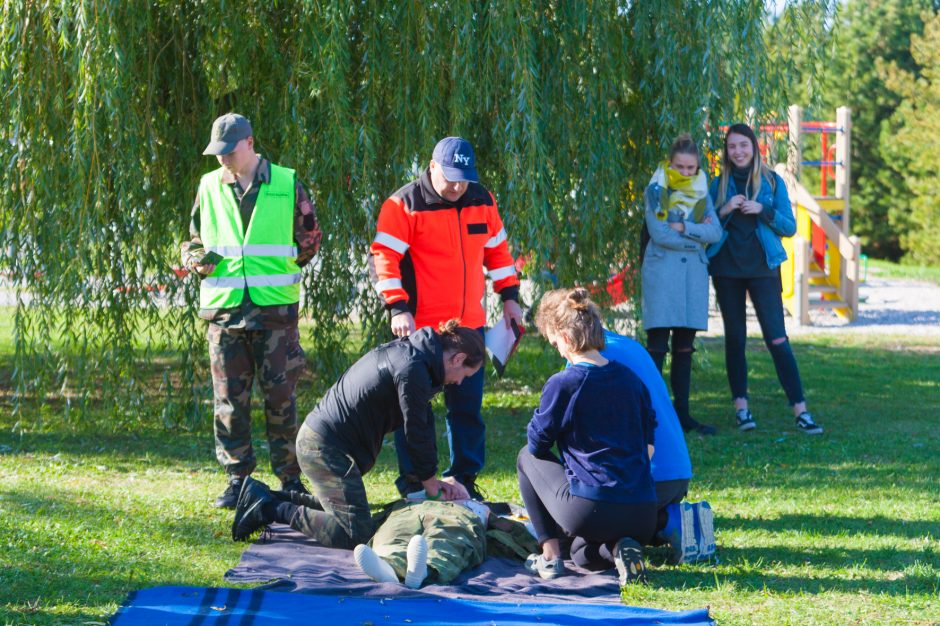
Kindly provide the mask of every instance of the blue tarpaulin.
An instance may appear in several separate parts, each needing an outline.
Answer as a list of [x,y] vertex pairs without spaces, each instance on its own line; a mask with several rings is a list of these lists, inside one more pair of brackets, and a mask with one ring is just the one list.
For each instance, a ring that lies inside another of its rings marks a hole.
[[512,603],[443,598],[388,598],[331,596],[251,590],[164,586],[133,592],[111,620],[112,626],[244,626],[288,623],[335,626],[350,624],[398,625],[435,624],[492,625],[508,626],[537,624],[544,626],[551,624],[586,626],[602,624],[644,625],[649,624],[714,625],[706,609],[676,612],[609,604],[578,603]]

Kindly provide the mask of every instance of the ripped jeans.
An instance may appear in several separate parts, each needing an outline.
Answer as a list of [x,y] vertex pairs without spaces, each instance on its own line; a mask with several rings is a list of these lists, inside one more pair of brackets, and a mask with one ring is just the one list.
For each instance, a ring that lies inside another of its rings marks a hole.
[[733,398],[748,398],[747,363],[745,351],[747,338],[746,315],[746,296],[749,295],[761,328],[764,341],[772,357],[778,379],[785,392],[790,406],[805,401],[798,367],[786,333],[781,292],[781,283],[779,275],[774,277],[750,278],[712,277],[724,326],[726,371]]

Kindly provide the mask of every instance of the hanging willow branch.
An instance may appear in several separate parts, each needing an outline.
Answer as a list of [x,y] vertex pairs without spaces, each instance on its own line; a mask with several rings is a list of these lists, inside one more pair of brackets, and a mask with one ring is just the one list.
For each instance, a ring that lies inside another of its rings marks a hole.
[[[0,14],[0,267],[15,292],[13,385],[24,426],[35,426],[44,415],[74,420],[93,402],[110,410],[118,427],[156,418],[143,412],[159,395],[164,406],[160,417],[168,427],[201,423],[207,413],[205,329],[196,318],[197,283],[173,273],[200,175],[216,165],[201,154],[213,118],[232,109],[252,119],[259,147],[270,159],[297,169],[316,199],[325,240],[314,269],[305,273],[303,311],[313,321],[304,347],[326,384],[343,365],[354,318],[362,321],[364,348],[385,330],[377,299],[368,287],[363,264],[381,200],[424,168],[436,139],[448,134],[463,134],[475,144],[485,183],[495,192],[516,254],[525,256],[529,276],[537,281],[552,273],[561,284],[600,281],[636,260],[640,221],[634,199],[674,134],[686,130],[713,146],[719,137],[704,130],[742,117],[748,108],[773,117],[787,102],[782,64],[766,56],[764,0],[629,2],[472,1],[451,3],[371,0],[245,1],[235,7],[222,1],[77,0],[66,2],[9,0]],[[34,401],[50,403],[45,411],[22,411]]]

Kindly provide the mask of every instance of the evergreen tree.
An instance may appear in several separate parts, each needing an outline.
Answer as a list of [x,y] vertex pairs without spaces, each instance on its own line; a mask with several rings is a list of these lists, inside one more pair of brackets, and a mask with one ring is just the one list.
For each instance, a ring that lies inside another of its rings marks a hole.
[[893,161],[907,165],[900,171],[912,195],[909,204],[897,209],[908,212],[905,219],[909,226],[901,238],[905,261],[926,265],[940,265],[940,186],[937,181],[940,167],[940,14],[933,12],[924,14],[924,35],[911,37],[911,54],[916,65],[921,68],[919,77],[895,64],[889,64],[883,68],[887,86],[902,98],[891,121],[898,131],[885,141],[884,154]]
[[908,220],[912,193],[904,174],[906,163],[884,148],[896,131],[893,115],[901,103],[901,96],[886,85],[885,67],[890,65],[915,77],[923,70],[911,53],[911,38],[924,31],[924,12],[935,8],[934,0],[849,0],[839,8],[835,33],[835,55],[828,69],[823,98],[829,112],[840,106],[851,106],[853,119],[852,142],[852,230],[862,238],[864,249],[871,256],[896,259],[902,255],[902,238],[910,227]]

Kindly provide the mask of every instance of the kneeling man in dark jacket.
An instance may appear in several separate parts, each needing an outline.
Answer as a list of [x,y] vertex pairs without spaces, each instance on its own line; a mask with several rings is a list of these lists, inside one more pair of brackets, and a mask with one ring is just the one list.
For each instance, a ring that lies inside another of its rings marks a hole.
[[450,320],[435,331],[429,327],[371,350],[348,369],[329,390],[305,420],[295,443],[300,467],[310,481],[312,494],[293,492],[273,492],[260,481],[247,478],[239,495],[232,531],[233,540],[246,540],[258,529],[272,522],[284,523],[328,547],[351,548],[368,540],[375,531],[362,477],[374,466],[385,436],[403,426],[408,452],[429,499],[457,500],[469,498],[465,488],[453,478],[437,479],[437,454],[435,424],[429,401],[448,384],[457,384],[478,371],[484,361],[484,344],[480,333]]

